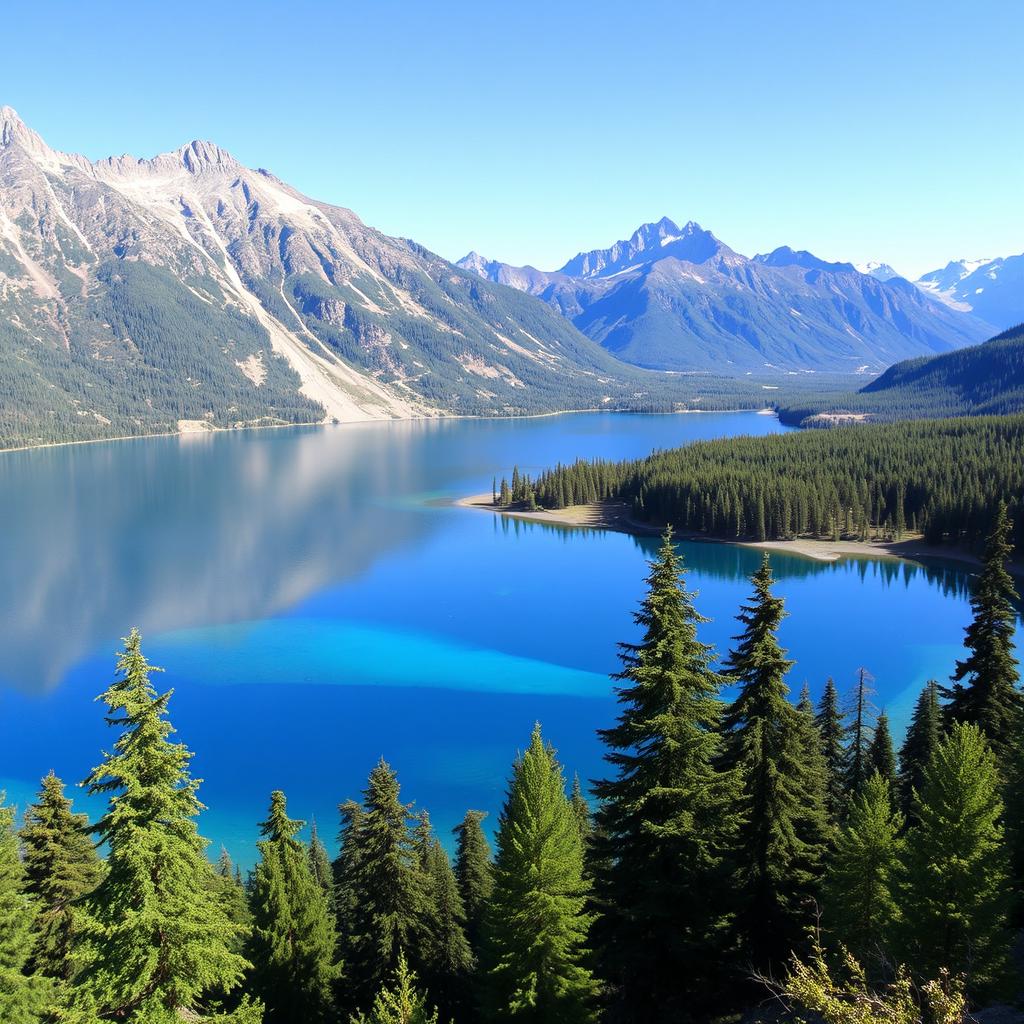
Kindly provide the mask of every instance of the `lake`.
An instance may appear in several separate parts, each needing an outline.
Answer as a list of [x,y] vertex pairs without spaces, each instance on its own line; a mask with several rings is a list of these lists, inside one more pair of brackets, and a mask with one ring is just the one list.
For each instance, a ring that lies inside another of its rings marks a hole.
[[[94,698],[110,681],[119,638],[139,625],[149,659],[166,669],[155,684],[176,690],[170,707],[179,738],[195,751],[194,774],[204,779],[202,833],[249,865],[272,788],[285,789],[293,816],[318,820],[325,840],[335,836],[337,802],[358,795],[373,764],[383,755],[398,771],[404,798],[428,808],[443,839],[469,806],[489,811],[495,823],[511,760],[539,719],[569,771],[587,780],[602,769],[595,729],[610,723],[616,711],[608,674],[617,668],[616,642],[636,637],[632,619],[655,540],[526,523],[448,504],[451,498],[490,489],[492,478],[584,457],[626,458],[704,438],[783,431],[771,416],[723,413],[668,416],[582,414],[537,419],[410,422],[210,434],[0,454],[5,543],[0,550],[0,784],[21,807],[51,767],[69,783],[81,780],[115,738]],[[816,697],[830,674],[845,692],[862,664],[876,677],[877,697],[900,731],[920,687],[930,677],[945,680],[960,652],[971,577],[960,568],[857,559],[828,564],[773,553],[772,560],[789,612],[780,636],[797,662],[789,680],[795,693],[806,680]],[[761,555],[753,549],[710,543],[681,544],[700,612],[712,618],[702,635],[723,653],[736,629],[734,616]],[[95,813],[99,807],[78,790],[77,803]]]

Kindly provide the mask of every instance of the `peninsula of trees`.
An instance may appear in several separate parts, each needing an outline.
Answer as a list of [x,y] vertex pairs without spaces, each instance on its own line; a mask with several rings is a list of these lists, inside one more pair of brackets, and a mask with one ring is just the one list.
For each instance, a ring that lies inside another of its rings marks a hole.
[[1020,740],[1024,708],[1013,644],[1016,594],[1006,568],[1012,528],[1004,505],[994,511],[962,661],[951,667],[950,684],[925,686],[897,757],[886,716],[871,709],[868,672],[862,671],[847,715],[830,680],[816,708],[805,690],[794,704],[787,685],[794,663],[777,639],[786,611],[766,555],[754,576],[731,649],[721,663],[699,636],[703,622],[669,533],[651,564],[634,642],[622,645],[617,718],[601,731],[607,768],[592,785],[593,813],[578,779],[570,788],[556,752],[537,725],[512,767],[491,850],[480,811],[470,809],[454,834],[454,864],[423,812],[403,800],[396,775],[384,760],[372,768],[360,799],[340,803],[339,854],[332,862],[315,828],[305,842],[280,790],[269,795],[256,867],[244,880],[225,850],[212,865],[196,824],[202,810],[186,746],[172,740],[168,694],[156,691],[137,631],[127,637],[112,683],[102,695],[114,741],[84,782],[108,807],[95,825],[74,812],[60,779],[48,775],[20,830],[13,807],[0,805],[0,1019],[6,1024],[178,1024],[213,1020],[228,1024],[514,1024],[644,1024],[757,1018],[768,978],[785,1004],[831,1024],[960,1024],[968,1009],[1020,991],[1010,957],[1024,877],[1024,768]]
[[626,503],[634,520],[725,539],[782,540],[801,537],[864,540],[872,538],[900,539],[908,534],[923,534],[926,543],[980,546],[992,526],[999,501],[1008,503],[1012,538],[1018,546],[1024,541],[1024,415],[855,426],[760,437],[741,437],[695,443],[641,459],[621,462],[581,461],[547,471],[534,481],[517,471],[494,489],[495,505],[553,509],[604,501]]

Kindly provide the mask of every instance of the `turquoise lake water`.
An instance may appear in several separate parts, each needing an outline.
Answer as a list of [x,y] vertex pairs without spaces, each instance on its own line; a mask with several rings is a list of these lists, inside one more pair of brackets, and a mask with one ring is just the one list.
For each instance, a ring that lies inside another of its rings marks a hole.
[[[82,779],[114,737],[93,699],[109,682],[120,637],[138,624],[150,659],[165,668],[156,685],[175,688],[171,709],[179,738],[195,751],[194,772],[204,780],[202,832],[246,865],[254,859],[256,832],[273,788],[285,789],[293,816],[317,819],[326,838],[334,837],[338,801],[358,795],[372,765],[384,755],[399,772],[404,798],[429,809],[442,835],[472,806],[497,817],[511,760],[538,719],[568,768],[586,780],[602,770],[596,731],[616,714],[608,674],[617,668],[616,642],[635,638],[632,618],[655,540],[510,521],[481,510],[452,507],[446,499],[488,490],[517,463],[527,473],[581,456],[632,457],[702,438],[781,431],[772,416],[725,413],[681,416],[574,415],[531,420],[406,423],[246,432],[48,449],[0,456],[5,541],[0,550],[0,786],[22,807],[51,767],[70,783]],[[969,615],[970,574],[938,562],[925,566],[859,559],[827,564],[778,553],[771,557],[789,612],[781,637],[797,662],[789,681],[795,693],[806,680],[816,697],[830,674],[845,691],[863,664],[875,675],[877,698],[900,729],[923,682],[950,675]],[[711,542],[681,544],[701,612],[711,618],[703,637],[725,652],[760,552]]]

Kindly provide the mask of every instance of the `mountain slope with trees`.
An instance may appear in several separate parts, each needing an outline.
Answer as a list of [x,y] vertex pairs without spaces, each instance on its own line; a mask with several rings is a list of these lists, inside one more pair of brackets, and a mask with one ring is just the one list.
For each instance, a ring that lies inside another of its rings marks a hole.
[[1008,414],[1024,411],[1024,324],[1009,329],[981,344],[938,356],[918,358],[897,363],[855,393],[832,392],[826,395],[812,396],[790,405],[782,405],[778,413],[784,423],[803,426],[825,426],[850,418],[873,421],[940,417]]

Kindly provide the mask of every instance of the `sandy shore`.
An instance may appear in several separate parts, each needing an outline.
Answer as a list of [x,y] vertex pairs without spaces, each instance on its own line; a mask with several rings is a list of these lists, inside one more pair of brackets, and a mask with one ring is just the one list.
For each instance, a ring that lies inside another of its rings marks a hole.
[[[973,567],[981,566],[979,558],[970,551],[949,547],[936,548],[925,544],[920,536],[913,536],[900,541],[881,541],[825,540],[806,538],[762,542],[731,540],[699,534],[678,533],[676,538],[702,542],[728,544],[780,552],[826,562],[833,562],[845,558],[891,559],[912,562],[927,559],[960,562]],[[508,517],[559,527],[605,529],[637,535],[660,535],[662,528],[632,520],[628,504],[611,502],[573,506],[559,510],[537,510],[501,509],[494,506],[490,492],[458,499],[456,505],[481,509]],[[1024,563],[1010,566],[1010,572],[1024,579]]]

